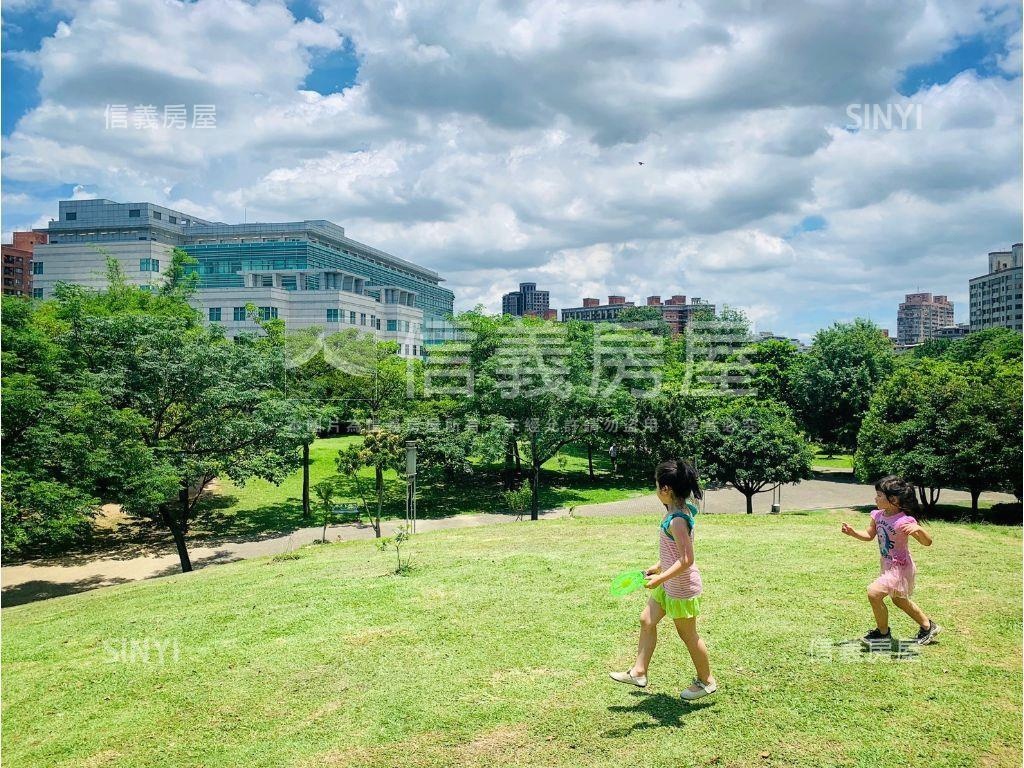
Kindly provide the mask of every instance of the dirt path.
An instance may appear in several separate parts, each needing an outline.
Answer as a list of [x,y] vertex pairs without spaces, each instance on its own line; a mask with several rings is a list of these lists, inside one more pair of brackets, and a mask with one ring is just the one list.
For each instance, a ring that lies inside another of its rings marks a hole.
[[[5,566],[0,571],[3,607],[10,606],[116,584],[180,573],[179,561],[170,539],[150,540],[132,549],[126,547],[115,555],[100,553],[89,556],[75,555],[48,561]],[[871,503],[874,495],[873,487],[856,483],[848,472],[836,471],[817,479],[782,488],[782,510],[822,509],[858,506]],[[322,526],[297,529],[288,535],[245,541],[204,544],[201,539],[193,542],[189,552],[195,569],[248,558],[285,553],[321,538]],[[581,516],[661,515],[662,509],[653,494],[631,499],[576,507],[573,514]],[[516,517],[504,514],[457,515],[457,516],[419,521],[416,532],[514,522]],[[705,501],[705,513],[745,513],[745,498],[734,489],[708,491]],[[328,541],[347,541],[373,538],[372,527],[350,524],[328,527]],[[771,503],[770,494],[755,496],[754,513],[768,513]],[[943,490],[941,502],[970,501],[967,493]],[[1012,502],[1014,497],[1003,494],[984,494],[983,499],[994,502]],[[567,508],[544,512],[541,518],[552,519],[567,516]],[[403,520],[382,522],[383,535],[390,535]]]

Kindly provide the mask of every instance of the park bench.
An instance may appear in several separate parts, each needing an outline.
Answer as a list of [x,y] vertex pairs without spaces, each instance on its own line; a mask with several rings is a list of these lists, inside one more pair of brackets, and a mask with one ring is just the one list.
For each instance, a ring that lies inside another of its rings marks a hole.
[[333,523],[357,522],[361,522],[361,505],[358,503],[343,503],[334,506],[331,512]]

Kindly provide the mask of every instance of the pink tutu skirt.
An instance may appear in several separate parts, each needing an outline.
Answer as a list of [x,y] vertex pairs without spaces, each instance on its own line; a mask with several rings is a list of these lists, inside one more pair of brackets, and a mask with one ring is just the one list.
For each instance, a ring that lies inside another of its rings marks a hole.
[[885,592],[891,596],[910,597],[914,589],[916,570],[912,565],[910,566],[884,568],[878,578],[871,584],[870,588]]

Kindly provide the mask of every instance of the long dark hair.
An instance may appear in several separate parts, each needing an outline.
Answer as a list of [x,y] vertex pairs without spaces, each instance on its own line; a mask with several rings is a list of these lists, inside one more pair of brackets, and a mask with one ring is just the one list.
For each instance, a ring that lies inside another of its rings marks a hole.
[[875,484],[875,490],[885,495],[889,501],[895,503],[902,512],[915,516],[921,513],[920,507],[914,486],[902,478],[894,475],[889,475],[878,480]]
[[696,470],[691,463],[683,459],[677,458],[665,461],[657,466],[655,472],[655,479],[659,487],[667,486],[672,490],[676,498],[681,502],[691,497],[701,499],[703,495]]

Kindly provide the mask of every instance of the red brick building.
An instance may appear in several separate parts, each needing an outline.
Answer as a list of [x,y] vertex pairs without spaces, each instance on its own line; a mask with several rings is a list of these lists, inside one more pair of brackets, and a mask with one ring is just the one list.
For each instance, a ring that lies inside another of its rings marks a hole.
[[27,231],[13,233],[13,244],[2,244],[3,280],[2,290],[4,295],[17,295],[31,297],[32,271],[32,257],[35,244],[47,244],[47,234]]

